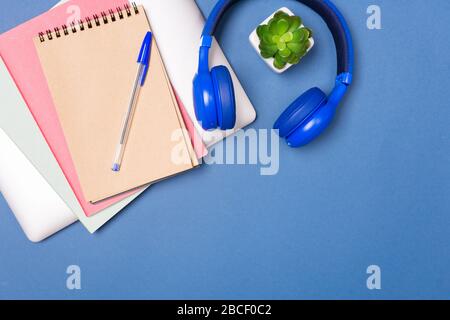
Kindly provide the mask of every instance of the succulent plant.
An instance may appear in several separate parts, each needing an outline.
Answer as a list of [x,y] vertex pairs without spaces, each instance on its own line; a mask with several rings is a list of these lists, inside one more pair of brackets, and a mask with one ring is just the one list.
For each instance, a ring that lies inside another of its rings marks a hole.
[[268,24],[260,25],[257,29],[257,34],[260,40],[259,48],[262,57],[266,59],[274,58],[274,67],[278,69],[283,69],[288,63],[293,65],[298,64],[307,51],[310,46],[310,39],[312,36],[312,32],[309,28],[303,27],[301,18],[297,16],[291,16],[282,11],[278,11],[270,21]]

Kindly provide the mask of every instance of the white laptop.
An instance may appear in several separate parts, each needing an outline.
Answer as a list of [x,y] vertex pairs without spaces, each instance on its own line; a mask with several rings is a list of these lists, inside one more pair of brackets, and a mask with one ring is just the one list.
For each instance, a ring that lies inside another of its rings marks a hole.
[[61,199],[37,170],[0,127],[0,190],[6,201],[15,215],[21,227],[29,239],[34,242],[39,242],[69,225],[77,220],[65,203]]
[[[40,241],[78,220],[65,203],[43,177],[27,156],[32,156],[35,162],[52,170],[51,162],[52,154],[12,79],[2,60],[0,59],[0,185],[0,191],[16,217],[20,225],[29,239],[34,242]],[[7,213],[0,211],[0,220],[2,215]],[[26,150],[27,155],[22,152]]]

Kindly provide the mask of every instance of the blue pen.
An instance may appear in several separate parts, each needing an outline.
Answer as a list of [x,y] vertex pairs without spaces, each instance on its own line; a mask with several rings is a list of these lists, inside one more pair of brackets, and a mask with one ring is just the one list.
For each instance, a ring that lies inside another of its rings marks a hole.
[[138,65],[138,69],[133,87],[133,89],[128,107],[123,121],[122,130],[118,146],[117,147],[112,170],[116,172],[120,171],[127,141],[129,134],[133,117],[135,111],[140,90],[144,83],[148,72],[152,45],[152,32],[147,32],[142,44],[137,61]]

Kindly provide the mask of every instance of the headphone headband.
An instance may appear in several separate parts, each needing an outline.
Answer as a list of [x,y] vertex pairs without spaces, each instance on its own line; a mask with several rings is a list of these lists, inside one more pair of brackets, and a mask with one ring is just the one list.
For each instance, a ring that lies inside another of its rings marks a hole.
[[[297,0],[310,8],[322,17],[323,20],[325,21],[333,36],[336,48],[337,58],[337,70],[338,78],[345,83],[350,84],[353,71],[354,57],[352,39],[350,31],[344,17],[332,2],[328,0]],[[213,36],[221,19],[226,11],[234,4],[240,0],[219,0],[218,2],[212,11],[205,25],[202,35],[207,39]],[[207,44],[210,40],[206,40]]]

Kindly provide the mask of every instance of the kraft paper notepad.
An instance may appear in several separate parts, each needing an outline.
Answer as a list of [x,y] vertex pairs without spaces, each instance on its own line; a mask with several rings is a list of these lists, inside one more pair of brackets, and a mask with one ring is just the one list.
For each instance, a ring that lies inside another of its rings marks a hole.
[[49,34],[43,34],[34,39],[35,44],[54,102],[57,113],[86,199],[94,203],[180,173],[195,167],[198,163],[176,103],[172,89],[167,80],[163,63],[157,45],[153,43],[150,67],[146,81],[140,93],[121,169],[119,173],[111,171],[111,166],[121,129],[123,118],[129,99],[137,68],[136,60],[144,36],[150,29],[146,14],[142,7],[128,7],[123,10],[96,15],[80,24],[64,27]]

